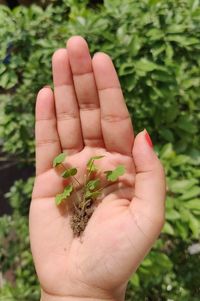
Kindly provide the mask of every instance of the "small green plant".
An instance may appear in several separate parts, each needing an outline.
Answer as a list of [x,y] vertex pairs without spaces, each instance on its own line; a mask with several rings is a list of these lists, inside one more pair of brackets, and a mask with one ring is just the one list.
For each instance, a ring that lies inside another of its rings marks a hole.
[[[69,178],[70,182],[64,189],[62,193],[56,195],[55,199],[56,205],[59,205],[66,201],[70,197],[73,192],[76,194],[76,198],[73,202],[72,214],[70,223],[74,234],[74,236],[79,236],[84,230],[89,220],[93,213],[94,209],[95,202],[99,196],[100,197],[102,192],[105,187],[105,183],[103,186],[101,180],[99,176],[99,170],[95,164],[94,165],[95,160],[101,159],[105,156],[95,156],[91,157],[87,163],[86,168],[86,172],[81,190],[80,189],[81,185],[79,181],[75,176],[78,172],[75,167],[66,168],[63,163],[66,157],[66,153],[60,153],[53,161],[53,167],[55,168],[59,166],[62,166],[64,170],[61,174],[61,177],[65,179]],[[119,165],[113,170],[104,171],[105,178],[107,182],[116,182],[120,176],[121,176],[125,173],[125,169],[123,165]],[[78,193],[78,187],[81,192],[82,193]]]

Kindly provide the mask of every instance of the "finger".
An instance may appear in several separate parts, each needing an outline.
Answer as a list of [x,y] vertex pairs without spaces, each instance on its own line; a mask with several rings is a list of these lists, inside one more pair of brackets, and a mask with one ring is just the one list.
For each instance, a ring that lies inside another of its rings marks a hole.
[[109,56],[103,53],[97,53],[93,58],[93,68],[99,96],[101,111],[101,117],[102,131],[105,145],[107,150],[112,151],[118,152],[124,154],[131,155],[133,145],[134,137],[132,125],[130,117],[124,99],[120,85],[118,77],[112,62]]
[[156,154],[153,149],[150,138],[146,130],[144,130],[136,136],[133,149],[133,158],[135,163],[136,171],[135,186],[135,190],[134,197],[131,203],[132,209],[143,213],[147,217],[155,221],[155,227],[160,228],[162,227],[164,220],[164,209],[165,193],[166,189],[165,184],[165,176],[163,167]]
[[101,131],[100,112],[99,102],[97,90],[93,72],[92,67],[92,63],[87,43],[81,36],[76,36],[69,39],[67,43],[67,48],[69,55],[69,60],[73,75],[73,79],[80,111],[81,124],[84,142],[85,146],[95,146],[102,147],[104,146],[103,139]]
[[79,115],[79,111],[75,93],[71,71],[69,63],[68,54],[66,49],[58,49],[54,54],[52,58],[53,77],[56,109],[58,131],[61,143],[62,150],[70,154],[80,151],[83,147],[81,127]]
[[58,155],[61,152],[59,138],[56,125],[56,118],[55,113],[53,91],[49,88],[45,87],[39,91],[36,102],[36,120],[35,125],[36,147],[36,176],[52,168],[52,164],[54,157]]

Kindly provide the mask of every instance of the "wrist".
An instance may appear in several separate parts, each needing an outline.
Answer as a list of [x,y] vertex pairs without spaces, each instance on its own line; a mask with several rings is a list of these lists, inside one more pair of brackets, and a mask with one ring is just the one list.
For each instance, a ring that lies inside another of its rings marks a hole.
[[87,298],[85,295],[84,297],[78,296],[64,296],[52,295],[47,293],[42,290],[41,293],[41,297],[40,301],[124,301],[124,296],[119,296],[121,297],[115,296],[117,297],[111,296],[92,296],[88,295]]
[[[40,300],[41,301],[119,301],[115,299],[99,299],[91,297],[92,298],[80,297],[70,296],[66,297],[62,296],[50,296],[43,298],[42,296]],[[123,301],[122,299],[121,301]]]

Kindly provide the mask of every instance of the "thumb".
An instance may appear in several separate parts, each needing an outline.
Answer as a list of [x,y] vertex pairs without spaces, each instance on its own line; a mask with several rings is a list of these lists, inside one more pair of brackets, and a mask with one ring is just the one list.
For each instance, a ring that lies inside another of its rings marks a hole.
[[133,199],[131,202],[131,207],[138,212],[138,211],[143,214],[154,222],[158,226],[162,227],[164,222],[164,205],[166,188],[165,181],[165,176],[163,167],[155,152],[154,151],[150,136],[145,129],[136,136],[132,152],[133,158],[135,165],[136,170],[135,187],[135,191]]

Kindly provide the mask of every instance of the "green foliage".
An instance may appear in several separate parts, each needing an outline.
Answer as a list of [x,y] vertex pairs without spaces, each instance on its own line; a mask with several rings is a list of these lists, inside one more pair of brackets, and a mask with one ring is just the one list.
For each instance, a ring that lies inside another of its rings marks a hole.
[[87,163],[87,169],[89,172],[90,173],[98,170],[98,168],[94,165],[94,161],[97,160],[98,160],[104,157],[105,156],[93,156],[95,157],[91,157]]
[[[5,276],[5,282],[0,292],[0,300],[19,301],[23,300],[38,301],[40,295],[37,278],[35,272],[29,244],[28,217],[27,218],[33,185],[33,178],[31,178],[27,181],[20,180],[15,182],[10,191],[6,196],[9,200],[11,206],[13,210],[13,215],[11,216],[4,215],[3,217],[0,217],[0,269],[3,274],[8,276],[7,281]],[[8,280],[14,281],[14,285]]]
[[86,5],[88,1],[63,0],[56,6],[56,1],[45,9],[33,5],[29,8],[20,6],[12,11],[2,5],[0,9],[0,24],[1,28],[0,37],[1,44],[0,55],[3,60],[0,69],[0,85],[2,89],[3,109],[1,122],[3,126],[2,137],[4,141],[4,151],[26,157],[34,155],[33,130],[34,119],[33,115],[36,92],[43,86],[51,83],[51,70],[50,63],[53,52],[56,48],[64,46],[67,38],[74,34],[80,34],[88,40],[92,53],[101,50],[110,54],[117,69],[130,112],[134,116],[136,131],[145,127],[151,134],[156,144],[170,142],[174,144],[176,150],[190,152],[192,148],[198,148],[200,141],[197,134],[200,118],[198,107],[200,88],[200,77],[199,58],[200,42],[199,19],[199,2],[194,0],[184,1],[152,1],[148,0],[134,1],[104,1],[104,5],[96,9],[96,13]]
[[99,188],[100,184],[100,180],[98,179],[94,179],[96,180],[92,180],[88,181],[86,185],[89,190],[92,191]]
[[70,169],[66,169],[61,175],[63,178],[67,178],[71,176],[73,176],[77,174],[77,169],[75,168],[68,168]]
[[200,261],[200,253],[192,254],[189,252],[189,248],[195,241],[199,242],[200,232],[200,192],[199,188],[200,180],[200,175],[199,171],[200,165],[200,156],[191,157],[176,153],[171,144],[166,144],[159,152],[162,161],[165,167],[167,180],[166,218],[166,222],[162,232],[153,249],[145,259],[139,268],[137,272],[132,278],[129,285],[129,289],[127,295],[127,300],[178,300],[185,301],[189,300],[196,301],[199,299],[199,294],[200,280],[198,276],[198,270],[197,266]]
[[25,182],[22,180],[17,180],[11,188],[9,192],[5,194],[5,197],[8,199],[9,203],[14,211],[16,213],[21,216],[27,216],[29,211],[29,207],[32,190],[33,186],[34,178],[32,177]]
[[[84,177],[85,179],[82,190],[82,196],[83,200],[91,199],[94,201],[98,197],[101,195],[101,191],[102,191],[104,187],[101,187],[101,182],[99,178],[98,180],[98,175],[95,175],[96,179],[91,180],[90,178],[92,172],[95,172],[99,169],[95,166],[94,161],[97,160],[101,159],[105,156],[100,155],[102,156],[94,156],[89,159],[86,165],[86,172]],[[77,173],[77,169],[73,167],[71,168],[65,169],[63,173],[62,171],[61,177],[66,178],[70,178],[71,176],[71,184],[65,187],[63,193],[59,194],[56,195],[55,200],[56,204],[59,205],[69,197],[73,191],[77,192],[77,188],[74,184],[73,180],[80,185],[79,181],[78,180],[75,176]],[[125,169],[123,165],[119,165],[113,170],[109,171],[105,171],[107,181],[109,181],[113,182],[117,181],[119,176],[123,175],[125,173]],[[61,153],[61,154],[55,157],[53,161],[53,166],[56,167],[61,164],[64,160],[66,156],[65,154]]]
[[[52,83],[50,61],[54,50],[65,45],[65,40],[74,34],[79,34],[86,38],[89,43],[92,54],[97,51],[104,51],[111,56],[119,74],[124,94],[131,114],[134,118],[135,132],[147,127],[156,146],[165,145],[158,148],[166,171],[168,188],[166,206],[167,206],[166,221],[163,231],[153,249],[131,280],[127,294],[127,300],[154,300],[195,301],[199,300],[199,290],[200,286],[198,268],[200,260],[200,254],[190,254],[188,247],[200,239],[199,171],[200,159],[199,149],[200,139],[197,133],[200,126],[199,100],[200,90],[200,5],[199,0],[179,0],[175,1],[147,0],[136,1],[118,0],[104,0],[104,4],[94,9],[90,8],[92,1],[62,0],[53,2],[45,10],[34,5],[29,8],[20,6],[11,11],[6,7],[0,5],[0,39],[1,43],[0,54],[1,59],[0,70],[0,138],[3,149],[9,156],[14,155],[19,161],[34,158],[34,110],[36,93],[42,86]],[[4,275],[11,270],[14,275],[14,286],[7,281],[1,290],[0,296],[4,300],[39,300],[39,291],[29,249],[27,217],[33,179],[26,182],[21,180],[16,182],[7,195],[9,201],[13,209],[13,216],[0,217],[0,269]],[[94,193],[99,194],[97,183],[90,183],[88,191],[88,198]],[[94,159],[90,164],[91,172],[95,170]]]
[[73,190],[73,185],[69,184],[71,185],[69,185],[65,187],[63,192],[61,194],[57,194],[55,199],[56,205],[59,205],[68,198],[71,194]]
[[117,166],[114,170],[110,171],[105,171],[106,175],[106,179],[109,181],[114,182],[118,179],[118,177],[122,176],[125,172],[125,169],[123,165],[121,165]]
[[63,163],[64,159],[65,161],[66,154],[64,153],[62,153],[60,154],[54,158],[53,163],[53,167],[56,167]]

